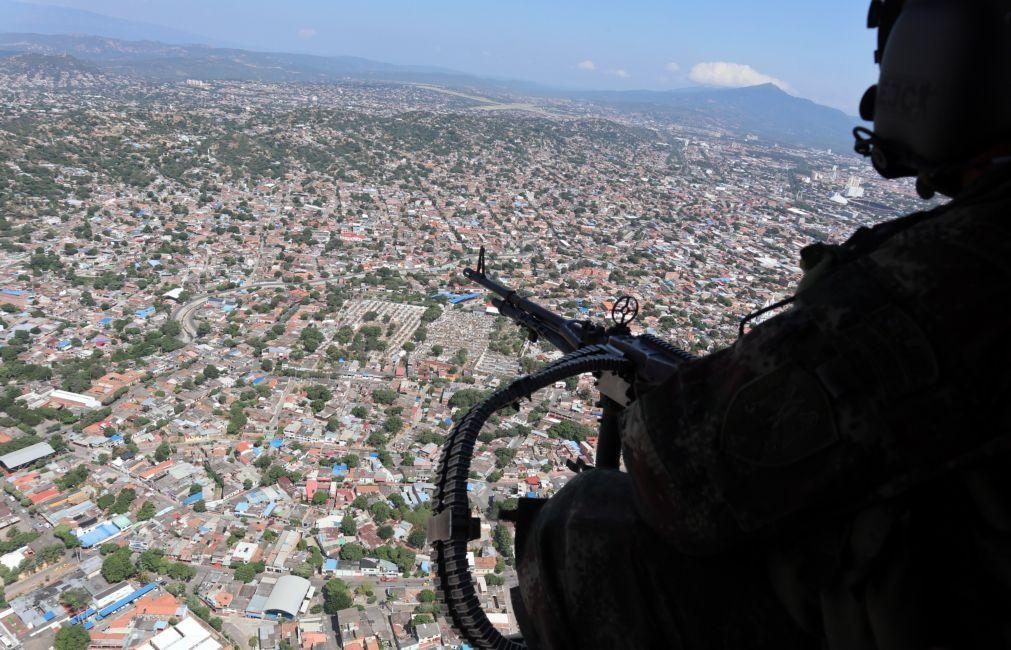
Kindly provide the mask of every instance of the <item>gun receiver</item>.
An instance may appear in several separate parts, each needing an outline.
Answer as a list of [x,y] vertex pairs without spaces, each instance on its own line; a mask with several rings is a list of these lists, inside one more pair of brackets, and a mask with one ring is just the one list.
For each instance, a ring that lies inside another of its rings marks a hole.
[[564,353],[568,353],[586,345],[602,341],[605,335],[604,329],[589,322],[566,319],[552,312],[487,276],[485,261],[485,249],[481,247],[476,269],[465,268],[463,272],[464,276],[474,281],[497,295],[492,302],[502,315],[511,319],[527,330],[533,342],[542,337]]

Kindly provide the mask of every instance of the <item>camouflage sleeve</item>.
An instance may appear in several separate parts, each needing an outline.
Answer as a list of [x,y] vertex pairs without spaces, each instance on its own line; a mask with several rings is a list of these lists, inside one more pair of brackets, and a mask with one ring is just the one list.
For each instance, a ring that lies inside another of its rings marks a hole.
[[755,328],[735,345],[696,362],[662,386],[639,396],[624,414],[625,461],[635,483],[636,505],[645,519],[669,541],[687,552],[710,553],[821,513],[892,495],[1008,440],[1011,397],[1009,340],[1006,334],[1011,300],[1011,206],[1006,200],[941,210],[826,272],[786,312]]

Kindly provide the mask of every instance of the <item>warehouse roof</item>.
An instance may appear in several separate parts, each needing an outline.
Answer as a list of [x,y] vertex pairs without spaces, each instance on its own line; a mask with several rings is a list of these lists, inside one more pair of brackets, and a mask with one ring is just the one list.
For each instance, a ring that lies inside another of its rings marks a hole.
[[311,586],[309,580],[293,575],[286,575],[278,579],[265,604],[264,611],[267,615],[277,613],[283,614],[290,618],[294,618],[298,613],[302,603]]
[[12,470],[40,459],[55,453],[53,448],[48,442],[40,442],[10,453],[0,456],[0,462],[8,469]]

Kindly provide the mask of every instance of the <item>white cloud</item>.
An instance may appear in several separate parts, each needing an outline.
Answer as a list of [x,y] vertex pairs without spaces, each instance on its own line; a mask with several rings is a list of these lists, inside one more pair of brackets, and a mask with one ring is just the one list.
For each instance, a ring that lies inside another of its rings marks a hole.
[[578,68],[585,71],[596,71],[597,67],[594,61],[588,59],[580,62],[577,65]]
[[298,38],[306,40],[314,38],[318,33],[317,29],[310,27],[305,27],[298,29],[297,34]]
[[786,82],[762,73],[748,65],[725,62],[705,62],[696,64],[690,71],[689,78],[696,83],[725,87],[740,87],[766,84],[770,83],[785,91],[792,92],[792,88]]
[[665,70],[670,73],[675,73],[679,72],[681,68],[679,64],[675,62],[668,62],[664,67]]
[[612,73],[616,76],[623,79],[627,79],[631,76],[626,70],[622,69],[617,69]]

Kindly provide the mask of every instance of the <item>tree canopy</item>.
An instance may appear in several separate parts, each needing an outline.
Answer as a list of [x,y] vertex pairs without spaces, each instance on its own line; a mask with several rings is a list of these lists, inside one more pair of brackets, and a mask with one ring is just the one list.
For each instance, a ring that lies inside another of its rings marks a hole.
[[348,586],[344,581],[335,578],[328,581],[323,588],[324,612],[328,614],[333,615],[339,611],[353,606],[354,600]]
[[57,650],[87,650],[90,644],[90,634],[84,629],[82,625],[64,625],[56,634],[53,647]]

